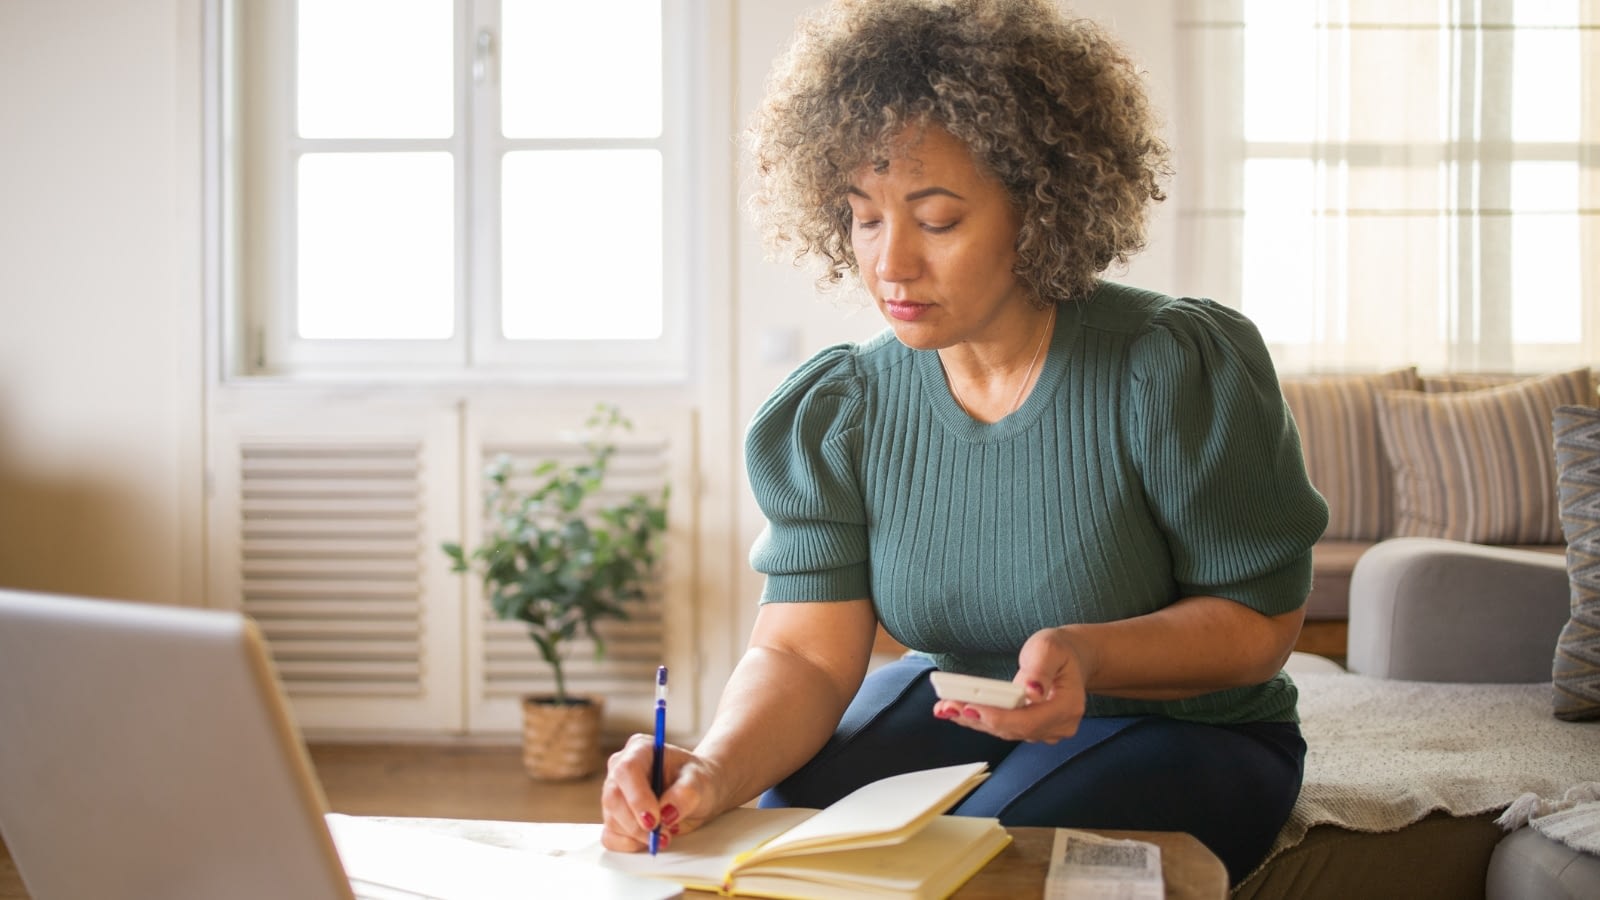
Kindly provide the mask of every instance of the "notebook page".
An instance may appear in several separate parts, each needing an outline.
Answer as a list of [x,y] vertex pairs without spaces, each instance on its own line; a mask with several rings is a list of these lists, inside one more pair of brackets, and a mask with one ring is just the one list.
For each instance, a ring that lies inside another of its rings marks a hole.
[[721,886],[724,877],[736,857],[800,823],[816,813],[808,808],[762,809],[740,807],[729,811],[693,831],[674,838],[666,850],[653,857],[646,853],[624,853],[605,850],[597,844],[571,856],[578,859],[593,859],[605,867],[636,875],[670,878],[681,883],[715,890]]
[[766,859],[789,852],[805,852],[808,847],[873,846],[896,842],[952,806],[987,776],[985,762],[903,773],[865,785],[764,846],[750,858]]

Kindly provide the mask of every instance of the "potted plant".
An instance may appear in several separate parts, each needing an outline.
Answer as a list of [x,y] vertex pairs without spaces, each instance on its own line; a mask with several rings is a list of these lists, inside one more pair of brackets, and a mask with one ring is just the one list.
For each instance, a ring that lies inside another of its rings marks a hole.
[[615,451],[614,433],[633,427],[616,406],[601,404],[589,418],[583,444],[585,459],[573,464],[548,459],[531,468],[532,486],[513,486],[513,460],[501,455],[486,470],[485,506],[489,522],[483,543],[469,553],[453,541],[442,544],[455,572],[477,574],[497,618],[521,621],[553,675],[555,694],[524,696],[524,765],[532,777],[551,781],[591,775],[599,763],[599,733],[604,698],[572,695],[567,689],[562,657],[569,641],[581,635],[593,640],[596,659],[604,656],[605,644],[595,625],[606,619],[628,619],[628,606],[643,600],[654,577],[667,524],[667,486],[657,496],[636,493],[619,502],[603,504],[596,499]]

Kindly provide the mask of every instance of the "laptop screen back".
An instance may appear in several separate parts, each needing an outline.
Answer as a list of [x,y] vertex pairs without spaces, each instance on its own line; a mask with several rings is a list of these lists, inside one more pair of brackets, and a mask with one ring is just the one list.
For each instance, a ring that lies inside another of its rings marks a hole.
[[326,806],[254,623],[235,613],[0,591],[0,831],[34,900],[74,900],[91,897],[174,900],[349,900],[351,893],[323,819]]

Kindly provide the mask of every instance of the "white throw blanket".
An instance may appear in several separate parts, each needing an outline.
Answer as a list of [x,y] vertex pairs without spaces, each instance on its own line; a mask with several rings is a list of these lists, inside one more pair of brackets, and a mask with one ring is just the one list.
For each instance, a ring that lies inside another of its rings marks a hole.
[[1600,782],[1587,782],[1569,788],[1560,800],[1544,799],[1533,793],[1525,794],[1512,803],[1496,822],[1509,831],[1527,824],[1546,837],[1566,844],[1572,848],[1600,856]]
[[1329,824],[1360,832],[1392,832],[1439,811],[1467,817],[1505,808],[1525,794],[1560,798],[1570,786],[1600,779],[1600,722],[1572,723],[1554,718],[1550,684],[1469,684],[1396,681],[1342,673],[1295,672],[1292,676],[1300,688],[1300,713],[1308,750],[1303,791],[1268,858],[1298,844],[1313,825]]

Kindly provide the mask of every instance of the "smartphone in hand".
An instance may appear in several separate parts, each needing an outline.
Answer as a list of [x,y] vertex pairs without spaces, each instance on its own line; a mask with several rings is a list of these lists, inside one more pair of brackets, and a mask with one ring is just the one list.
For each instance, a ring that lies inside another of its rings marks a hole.
[[929,675],[937,696],[942,699],[1009,709],[1021,707],[1025,701],[1025,691],[1020,685],[1007,681],[935,670]]

